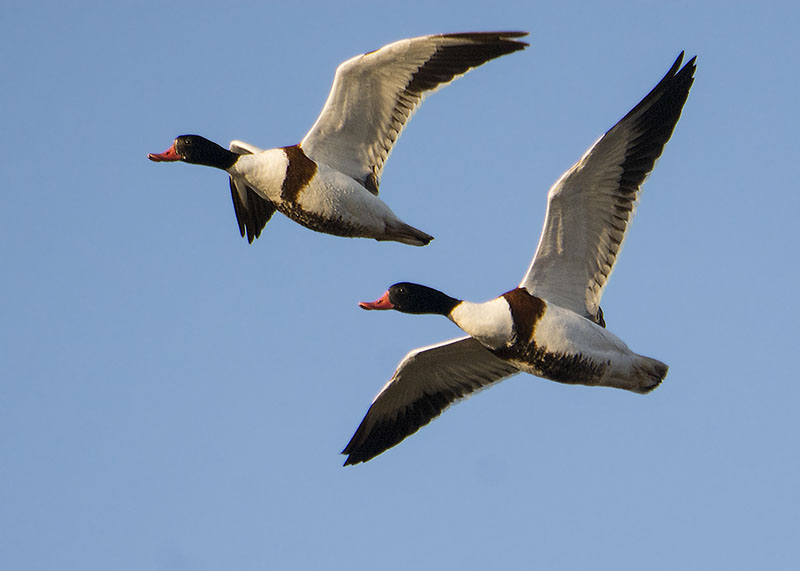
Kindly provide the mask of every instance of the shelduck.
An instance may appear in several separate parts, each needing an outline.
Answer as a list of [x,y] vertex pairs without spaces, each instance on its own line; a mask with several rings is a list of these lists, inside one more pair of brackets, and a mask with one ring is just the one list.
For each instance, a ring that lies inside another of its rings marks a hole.
[[378,301],[359,304],[367,310],[396,310],[404,313],[444,315],[469,335],[412,351],[400,363],[390,381],[379,392],[343,453],[348,456],[344,465],[365,462],[391,448],[439,415],[449,404],[521,371],[561,383],[618,388],[644,394],[658,386],[668,373],[667,364],[635,353],[621,340],[606,329],[600,301],[630,225],[642,185],[671,136],[694,81],[695,57],[681,69],[682,52],[666,75],[646,97],[602,137],[550,188],[544,226],[532,264],[518,287],[482,304],[463,301],[426,286],[409,283],[394,284]]
[[228,150],[198,135],[179,136],[166,152],[147,155],[153,161],[180,161],[219,168],[229,173],[231,193],[240,234],[252,244],[276,210],[312,230],[345,237],[362,237],[421,246],[428,244],[434,237],[401,221],[378,196],[382,171],[397,138],[426,95],[478,66],[499,57],[525,48],[529,44],[513,39],[526,36],[527,32],[479,32],[433,35],[401,40],[346,61],[338,67],[328,99],[314,125],[298,145],[267,150],[239,141],[232,141]]

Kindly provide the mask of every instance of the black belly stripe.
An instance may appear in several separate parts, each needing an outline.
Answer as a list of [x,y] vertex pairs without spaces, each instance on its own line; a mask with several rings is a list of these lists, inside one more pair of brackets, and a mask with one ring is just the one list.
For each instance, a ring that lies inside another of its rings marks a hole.
[[347,237],[371,237],[361,228],[346,223],[339,218],[330,218],[304,210],[297,205],[292,203],[284,202],[277,206],[278,210],[283,214],[303,226],[312,230],[338,236]]
[[585,356],[578,354],[570,354],[549,352],[531,343],[521,348],[518,344],[492,351],[495,355],[514,364],[519,363],[533,367],[536,375],[554,381],[567,384],[598,385],[611,363],[606,362],[597,362]]
[[306,187],[317,171],[317,164],[306,156],[299,144],[282,148],[287,157],[288,163],[284,180],[281,187],[281,196],[282,200],[293,204],[296,203],[301,191]]

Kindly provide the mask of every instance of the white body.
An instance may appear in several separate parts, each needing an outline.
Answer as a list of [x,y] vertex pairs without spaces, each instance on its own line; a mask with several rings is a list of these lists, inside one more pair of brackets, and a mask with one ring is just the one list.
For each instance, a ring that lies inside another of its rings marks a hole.
[[285,151],[279,148],[262,151],[256,154],[242,156],[229,171],[232,177],[239,178],[248,186],[256,190],[260,196],[270,201],[280,212],[299,223],[318,229],[317,225],[324,224],[324,230],[333,234],[346,236],[376,238],[395,236],[406,226],[384,202],[351,177],[324,164],[316,163],[316,171],[308,182],[289,201],[285,195],[284,187],[290,160]]
[[632,352],[624,342],[611,332],[570,310],[540,300],[543,310],[530,334],[523,338],[515,325],[508,299],[502,296],[484,303],[461,302],[448,316],[465,332],[518,369],[537,376],[564,383],[614,387],[641,393],[647,393],[660,383],[667,368],[664,364]]

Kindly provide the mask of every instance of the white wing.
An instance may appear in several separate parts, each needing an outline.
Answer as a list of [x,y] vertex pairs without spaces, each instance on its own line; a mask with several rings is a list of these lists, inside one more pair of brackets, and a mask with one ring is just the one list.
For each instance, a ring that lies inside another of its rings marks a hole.
[[602,137],[550,188],[544,226],[536,253],[521,286],[538,296],[603,324],[599,306],[604,288],[613,269],[634,213],[642,183],[653,168],[678,120],[694,79],[695,57],[678,71],[683,58],[682,52],[668,73],[642,101]]
[[[248,242],[252,243],[258,237],[276,209],[273,203],[259,195],[242,180],[238,178],[230,177],[229,181],[234,209],[241,237],[247,236]],[[255,154],[263,150],[250,144],[239,141],[232,141],[229,148],[233,152],[239,154]]]
[[398,366],[392,378],[377,395],[354,435],[342,453],[348,455],[345,465],[367,461],[397,444],[439,415],[451,404],[491,384],[519,372],[517,368],[496,357],[472,337],[463,337],[439,344],[417,349],[409,353]]
[[338,66],[330,93],[319,117],[301,143],[306,155],[316,161],[324,163],[356,179],[372,192],[377,195],[383,167],[398,136],[427,93],[452,81],[469,70],[490,60],[527,47],[526,43],[509,39],[528,35],[524,32],[486,32],[426,36],[398,41],[371,52],[354,57]]

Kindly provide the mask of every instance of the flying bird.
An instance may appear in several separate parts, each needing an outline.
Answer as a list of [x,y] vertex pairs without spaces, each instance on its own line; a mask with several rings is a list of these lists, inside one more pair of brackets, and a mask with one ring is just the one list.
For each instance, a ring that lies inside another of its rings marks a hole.
[[396,283],[377,301],[359,305],[368,310],[396,310],[408,314],[443,314],[469,335],[412,351],[400,362],[390,381],[380,390],[344,451],[347,465],[368,461],[417,431],[456,401],[521,371],[556,382],[619,388],[643,394],[654,390],[667,375],[667,364],[635,353],[621,340],[606,329],[600,301],[631,223],[642,185],[672,134],[693,83],[696,66],[694,57],[681,69],[682,52],[666,75],[647,96],[601,138],[549,189],[544,226],[533,261],[519,286],[487,302],[474,303],[457,299],[431,288],[413,283]]
[[166,152],[147,155],[151,161],[181,161],[219,168],[229,173],[232,199],[240,233],[252,244],[276,210],[302,225],[316,231],[346,237],[362,237],[420,246],[428,244],[434,237],[401,221],[378,196],[383,168],[399,135],[426,95],[478,66],[498,57],[526,48],[527,43],[513,39],[526,36],[526,32],[511,31],[433,35],[401,40],[345,61],[337,69],[328,99],[314,125],[298,145],[265,150],[240,141],[232,141],[228,150],[198,135],[180,135]]

